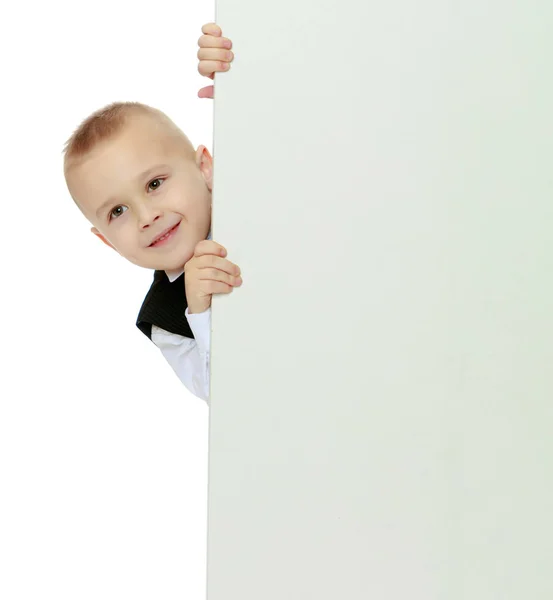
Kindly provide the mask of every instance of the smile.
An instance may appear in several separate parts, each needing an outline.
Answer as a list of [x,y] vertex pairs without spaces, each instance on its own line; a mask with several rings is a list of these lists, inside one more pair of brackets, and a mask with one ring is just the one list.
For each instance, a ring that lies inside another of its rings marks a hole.
[[162,245],[168,242],[174,235],[180,226],[180,222],[174,226],[168,229],[163,232],[157,237],[154,240],[148,247],[157,247]]

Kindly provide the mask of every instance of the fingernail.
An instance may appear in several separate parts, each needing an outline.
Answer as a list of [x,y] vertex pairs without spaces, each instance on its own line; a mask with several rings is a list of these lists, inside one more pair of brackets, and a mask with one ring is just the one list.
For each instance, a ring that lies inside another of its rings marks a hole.
[[224,43],[224,47],[229,49],[232,48],[232,42],[229,40],[225,40]]

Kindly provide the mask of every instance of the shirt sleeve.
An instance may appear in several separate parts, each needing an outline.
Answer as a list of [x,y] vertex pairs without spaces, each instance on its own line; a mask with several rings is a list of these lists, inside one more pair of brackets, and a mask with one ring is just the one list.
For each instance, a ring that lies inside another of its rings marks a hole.
[[153,325],[151,339],[161,352],[180,380],[191,393],[209,403],[210,369],[210,343],[211,307],[202,313],[189,314],[187,308],[185,314],[195,339],[188,338],[172,333]]

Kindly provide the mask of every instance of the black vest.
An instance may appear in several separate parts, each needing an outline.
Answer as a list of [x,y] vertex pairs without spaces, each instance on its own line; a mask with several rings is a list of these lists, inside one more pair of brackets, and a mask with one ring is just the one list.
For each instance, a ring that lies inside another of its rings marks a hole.
[[175,282],[170,282],[165,272],[161,270],[154,273],[154,280],[144,300],[138,315],[136,325],[151,341],[152,325],[155,325],[169,332],[193,339],[194,337],[185,315],[187,304],[184,281],[184,272]]

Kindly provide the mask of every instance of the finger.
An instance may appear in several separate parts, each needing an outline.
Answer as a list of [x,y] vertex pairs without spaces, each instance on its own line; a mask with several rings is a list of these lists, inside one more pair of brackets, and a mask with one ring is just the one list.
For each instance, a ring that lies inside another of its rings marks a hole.
[[215,36],[219,36],[223,33],[222,32],[221,28],[215,23],[207,23],[209,24],[205,24],[202,28],[202,33]]
[[197,57],[202,61],[214,61],[229,62],[233,61],[234,57],[234,53],[230,50],[214,48],[200,48],[197,53]]
[[221,72],[228,71],[230,67],[229,62],[211,61],[200,61],[198,67],[198,71],[201,75],[205,76],[209,76],[216,72]]
[[232,48],[232,42],[229,38],[210,35],[203,35],[199,38],[197,43],[200,48],[224,48],[228,49]]
[[241,285],[242,281],[240,276],[231,275],[219,269],[215,268],[206,268],[197,270],[197,278],[201,281],[212,281],[217,282],[224,283],[233,287],[237,287]]
[[201,291],[205,294],[213,295],[214,294],[228,294],[233,291],[234,287],[223,282],[215,281],[202,281]]
[[222,256],[226,256],[227,252],[225,248],[212,240],[202,240],[195,246],[194,256],[197,257],[208,255]]
[[209,255],[205,255],[197,258],[195,266],[199,271],[204,269],[209,270],[217,269],[230,275],[237,276],[241,275],[241,270],[237,265],[226,259],[219,256]]
[[203,254],[193,259],[194,263],[190,265],[191,269],[199,270],[206,269],[215,269],[220,270],[234,276],[239,276],[241,272],[240,268],[235,264],[220,255],[209,253],[211,254]]
[[213,86],[208,86],[203,88],[198,91],[198,97],[201,98],[208,98],[213,99],[214,97],[214,86],[212,85]]

